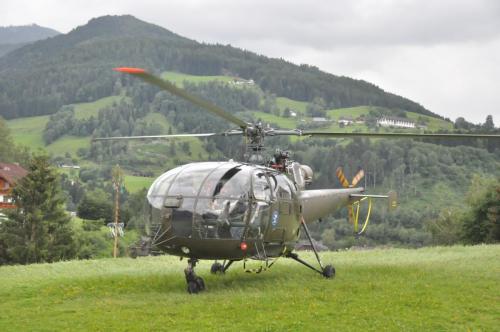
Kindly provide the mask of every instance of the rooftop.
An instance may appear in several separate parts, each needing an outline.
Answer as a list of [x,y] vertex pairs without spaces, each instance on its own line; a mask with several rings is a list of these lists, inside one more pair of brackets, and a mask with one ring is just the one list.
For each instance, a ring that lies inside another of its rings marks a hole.
[[28,173],[24,168],[17,164],[5,163],[0,162],[0,178],[4,178],[7,182],[11,183],[15,183],[15,182],[28,174]]

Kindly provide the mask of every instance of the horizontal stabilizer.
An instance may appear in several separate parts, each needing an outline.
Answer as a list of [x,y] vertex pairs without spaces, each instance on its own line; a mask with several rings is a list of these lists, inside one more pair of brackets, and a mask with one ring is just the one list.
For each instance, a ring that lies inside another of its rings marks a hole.
[[386,195],[381,195],[361,194],[350,194],[351,199],[352,198],[361,198],[359,199],[366,198],[374,198],[378,199],[379,198],[388,199],[388,205],[390,210],[397,208],[397,192],[393,191],[389,191]]

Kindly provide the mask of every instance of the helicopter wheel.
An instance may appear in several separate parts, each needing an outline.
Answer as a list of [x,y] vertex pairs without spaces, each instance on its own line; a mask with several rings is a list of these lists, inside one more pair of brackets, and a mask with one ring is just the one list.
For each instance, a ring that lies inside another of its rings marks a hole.
[[213,274],[221,273],[221,274],[225,273],[224,268],[224,267],[221,263],[217,262],[214,262],[211,267],[210,273],[211,272]]
[[188,293],[192,294],[196,294],[200,292],[205,290],[205,285],[204,280],[200,277],[196,277],[196,279],[194,280],[189,281],[188,284],[187,289]]
[[194,281],[189,281],[191,282],[188,282],[187,290],[189,294],[195,294],[199,292],[198,284]]
[[188,267],[184,270],[187,284],[187,289],[188,293],[192,294],[196,294],[201,291],[205,290],[205,285],[204,281],[201,277],[197,276],[194,270],[194,268],[198,260],[196,259],[189,259],[188,262]]
[[205,285],[204,281],[201,277],[197,277],[195,281],[198,287],[198,290],[201,291],[205,290]]
[[332,265],[328,265],[323,268],[323,270],[322,275],[326,278],[330,279],[334,277],[335,275],[335,269]]

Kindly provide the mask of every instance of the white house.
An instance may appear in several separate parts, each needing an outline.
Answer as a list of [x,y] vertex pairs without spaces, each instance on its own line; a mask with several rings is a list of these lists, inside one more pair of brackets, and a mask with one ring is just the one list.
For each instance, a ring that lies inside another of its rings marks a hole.
[[383,117],[377,120],[377,124],[382,127],[389,127],[408,128],[415,128],[416,126],[415,122],[405,118],[393,117]]
[[328,122],[329,120],[327,118],[323,117],[313,117],[312,120],[314,122]]
[[347,126],[353,124],[353,119],[351,118],[346,117],[342,117],[337,121],[339,125],[341,124],[345,126]]

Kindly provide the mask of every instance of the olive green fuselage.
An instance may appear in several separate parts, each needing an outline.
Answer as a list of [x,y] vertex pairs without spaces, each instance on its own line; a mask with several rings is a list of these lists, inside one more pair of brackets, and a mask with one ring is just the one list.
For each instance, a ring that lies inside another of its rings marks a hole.
[[[349,195],[361,193],[364,188],[308,190],[301,190],[284,174],[272,169],[259,166],[228,162],[213,164],[207,163],[182,169],[164,185],[158,182],[157,187],[168,192],[162,196],[162,205],[154,203],[155,183],[148,194],[148,200],[156,205],[152,210],[152,224],[156,225],[153,240],[154,247],[163,252],[179,256],[201,259],[219,259],[238,260],[246,258],[262,259],[281,256],[291,252],[299,239],[302,221],[309,223],[329,215],[350,203],[353,199]],[[175,191],[176,182],[182,181],[183,173],[191,182],[183,186],[184,196]],[[224,194],[219,188],[231,185],[231,181],[238,185],[233,187],[233,192]],[[199,183],[191,180],[198,174],[202,174]],[[195,190],[186,190],[189,185],[195,186]],[[211,177],[216,179],[211,183]],[[191,176],[189,171],[196,175]]]

